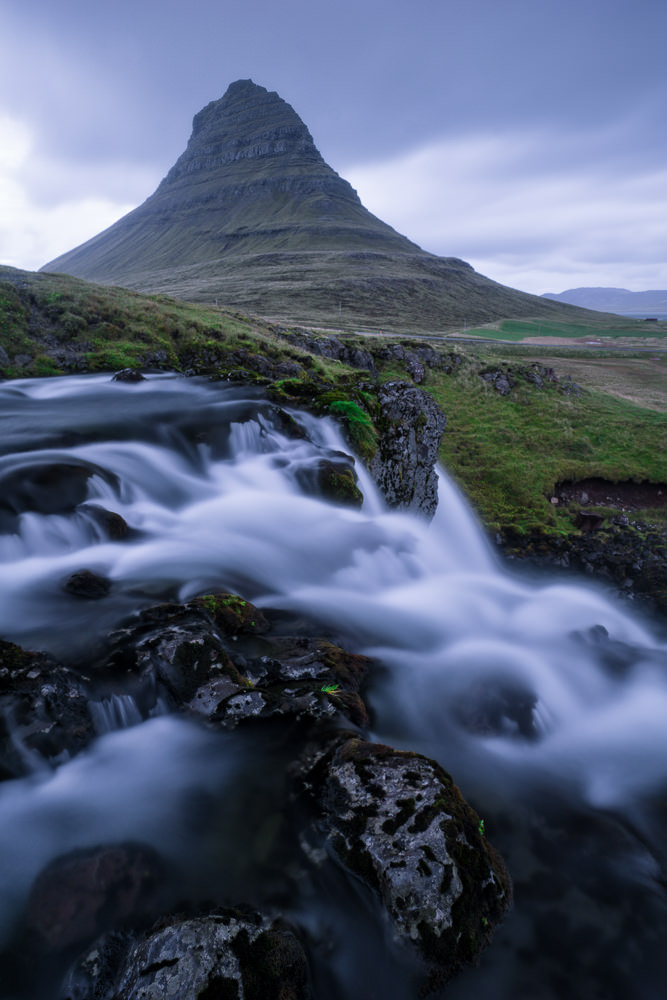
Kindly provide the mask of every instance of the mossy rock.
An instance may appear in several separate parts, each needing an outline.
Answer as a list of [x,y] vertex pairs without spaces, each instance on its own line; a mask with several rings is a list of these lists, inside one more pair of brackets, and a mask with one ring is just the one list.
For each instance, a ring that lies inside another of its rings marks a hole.
[[231,636],[239,634],[262,634],[269,630],[269,625],[261,611],[249,602],[237,595],[225,592],[209,594],[198,597],[189,603],[188,607],[203,609],[211,618],[219,632],[224,636]]

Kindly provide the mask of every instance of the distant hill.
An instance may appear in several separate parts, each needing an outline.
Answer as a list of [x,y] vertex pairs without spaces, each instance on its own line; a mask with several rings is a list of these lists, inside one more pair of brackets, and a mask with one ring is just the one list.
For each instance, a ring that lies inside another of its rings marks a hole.
[[233,83],[222,98],[209,104],[195,116],[188,146],[156,190],[142,205],[89,241],[45,265],[41,270],[62,272],[102,284],[115,284],[143,292],[164,293],[187,300],[223,304],[281,321],[350,328],[436,330],[487,323],[503,317],[576,317],[572,307],[510,289],[478,274],[464,261],[429,254],[367,211],[352,187],[325,163],[304,123],[285,100],[248,80]]
[[667,317],[667,290],[651,290],[635,292],[620,288],[606,287],[579,287],[559,293],[546,293],[543,297],[553,301],[570,304],[592,310],[628,316],[654,316],[663,318]]

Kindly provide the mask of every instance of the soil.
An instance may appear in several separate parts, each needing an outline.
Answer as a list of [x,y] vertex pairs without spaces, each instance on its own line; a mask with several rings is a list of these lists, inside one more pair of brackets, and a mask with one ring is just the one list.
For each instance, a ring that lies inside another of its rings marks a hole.
[[667,507],[667,483],[652,483],[648,482],[638,483],[630,481],[614,483],[602,478],[588,478],[576,481],[567,481],[557,485],[555,493],[560,502],[567,503],[573,501],[577,503],[616,507],[625,510],[632,510]]

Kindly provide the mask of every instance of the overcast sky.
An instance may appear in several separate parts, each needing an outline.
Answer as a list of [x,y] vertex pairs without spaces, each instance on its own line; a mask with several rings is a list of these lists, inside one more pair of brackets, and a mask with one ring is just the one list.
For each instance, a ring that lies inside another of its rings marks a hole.
[[250,78],[286,99],[306,123],[327,163],[353,184],[367,208],[432,253],[463,258],[492,279],[535,293],[588,285],[667,289],[667,2],[663,0],[337,0],[113,0],[0,0],[0,263],[33,270],[100,231],[149,196],[187,144],[194,114],[239,78]]

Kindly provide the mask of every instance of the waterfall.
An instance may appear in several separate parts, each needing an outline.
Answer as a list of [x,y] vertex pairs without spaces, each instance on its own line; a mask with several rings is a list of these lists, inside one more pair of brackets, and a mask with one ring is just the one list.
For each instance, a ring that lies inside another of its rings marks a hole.
[[[3,439],[0,460],[0,638],[65,657],[85,657],[89,644],[130,612],[164,599],[183,600],[214,590],[236,591],[262,608],[292,610],[322,624],[344,645],[383,664],[369,685],[374,738],[433,756],[450,771],[487,823],[518,884],[516,908],[482,963],[447,988],[453,998],[565,995],[543,980],[557,975],[558,956],[537,948],[551,926],[563,928],[563,949],[580,933],[610,940],[609,996],[617,996],[614,960],[634,984],[633,997],[648,998],[667,970],[651,934],[665,914],[663,835],[667,781],[667,646],[654,627],[590,583],[528,580],[501,567],[463,498],[441,470],[438,512],[432,523],[388,510],[358,461],[355,466],[365,498],[361,510],[330,504],[305,485],[304,471],[348,449],[333,423],[294,411],[305,437],[287,436],[273,406],[255,390],[163,375],[129,387],[99,375],[0,384]],[[183,796],[207,796],[236,774],[226,744],[173,717],[144,720],[128,695],[91,708],[100,738],[89,751],[50,774],[0,785],[0,855],[5,893],[0,909],[0,933],[7,933],[31,877],[55,854],[106,837],[142,838],[179,858],[192,831],[176,820]],[[109,595],[100,601],[77,601],[62,584],[83,567],[111,581]],[[114,538],[89,517],[91,508],[111,512],[127,526],[127,537]]]

